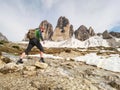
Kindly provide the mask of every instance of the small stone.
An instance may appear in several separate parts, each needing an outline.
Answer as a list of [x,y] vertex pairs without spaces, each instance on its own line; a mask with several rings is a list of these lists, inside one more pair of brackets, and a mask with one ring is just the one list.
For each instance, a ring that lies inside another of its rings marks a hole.
[[37,61],[35,64],[35,66],[40,68],[43,69],[47,68],[48,64],[40,62]]

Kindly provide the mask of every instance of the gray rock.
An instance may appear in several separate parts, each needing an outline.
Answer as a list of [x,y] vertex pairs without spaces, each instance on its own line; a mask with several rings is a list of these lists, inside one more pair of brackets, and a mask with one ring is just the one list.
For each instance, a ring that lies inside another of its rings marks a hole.
[[120,81],[112,81],[108,84],[110,85],[114,88],[117,88],[115,89],[120,90]]
[[108,34],[110,34],[115,37],[118,38],[120,38],[120,33],[118,32],[111,32]]
[[103,37],[103,39],[111,39],[113,37],[107,32],[109,31],[105,30],[102,35]]
[[89,33],[87,29],[88,28],[83,25],[81,25],[75,32],[75,38],[79,40],[83,41],[89,38]]
[[94,36],[95,34],[95,33],[92,27],[91,26],[88,30],[88,32],[90,36]]
[[0,31],[0,41],[7,41],[9,40],[5,37],[7,36],[4,36]]

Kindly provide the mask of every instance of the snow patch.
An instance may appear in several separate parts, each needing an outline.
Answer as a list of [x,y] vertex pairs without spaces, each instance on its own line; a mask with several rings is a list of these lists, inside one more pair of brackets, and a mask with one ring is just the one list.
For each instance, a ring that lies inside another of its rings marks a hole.
[[89,53],[91,54],[87,54],[84,56],[79,56],[73,59],[76,61],[81,61],[86,62],[86,64],[94,65],[101,68],[112,71],[116,72],[120,72],[120,56],[117,54],[113,54],[108,57],[104,56],[97,56],[96,53]]
[[[53,54],[44,54],[44,56],[43,54],[44,58],[48,58],[55,59],[64,59],[62,57],[51,55]],[[34,57],[40,57],[40,54],[37,54],[33,55],[29,55],[27,56]]]

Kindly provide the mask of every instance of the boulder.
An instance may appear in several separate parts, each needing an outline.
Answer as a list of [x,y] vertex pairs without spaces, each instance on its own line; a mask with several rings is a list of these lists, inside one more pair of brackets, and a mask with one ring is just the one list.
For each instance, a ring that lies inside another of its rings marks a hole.
[[12,60],[10,58],[2,56],[1,58],[1,62],[2,61],[5,63],[10,63]]
[[66,40],[72,37],[73,35],[73,31],[74,33],[73,28],[73,27],[74,26],[70,25],[69,21],[66,17],[62,17],[62,15],[58,20],[57,25],[53,33],[52,40],[55,41],[59,41]]
[[[4,74],[11,73],[11,72],[15,72],[21,69],[19,65],[18,67],[15,63],[7,63],[9,64],[5,64],[4,67],[0,68],[0,72]],[[23,69],[23,68],[22,67],[22,69]]]
[[40,62],[37,61],[35,64],[36,67],[43,69],[47,68],[48,64]]

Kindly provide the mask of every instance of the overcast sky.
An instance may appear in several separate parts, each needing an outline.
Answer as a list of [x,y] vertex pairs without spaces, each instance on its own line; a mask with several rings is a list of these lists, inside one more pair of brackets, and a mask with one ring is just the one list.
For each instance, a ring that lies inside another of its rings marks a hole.
[[64,16],[69,19],[70,24],[72,24],[75,31],[81,25],[85,25],[88,29],[91,25],[97,34],[97,32],[102,32],[106,30],[110,30],[112,28],[116,26],[119,26],[120,22],[120,9],[119,11],[120,5],[120,0],[0,0],[0,32],[6,36],[10,41],[21,41],[23,38],[28,29],[38,27],[41,22],[41,21],[46,20],[52,24],[54,29],[60,16]]

